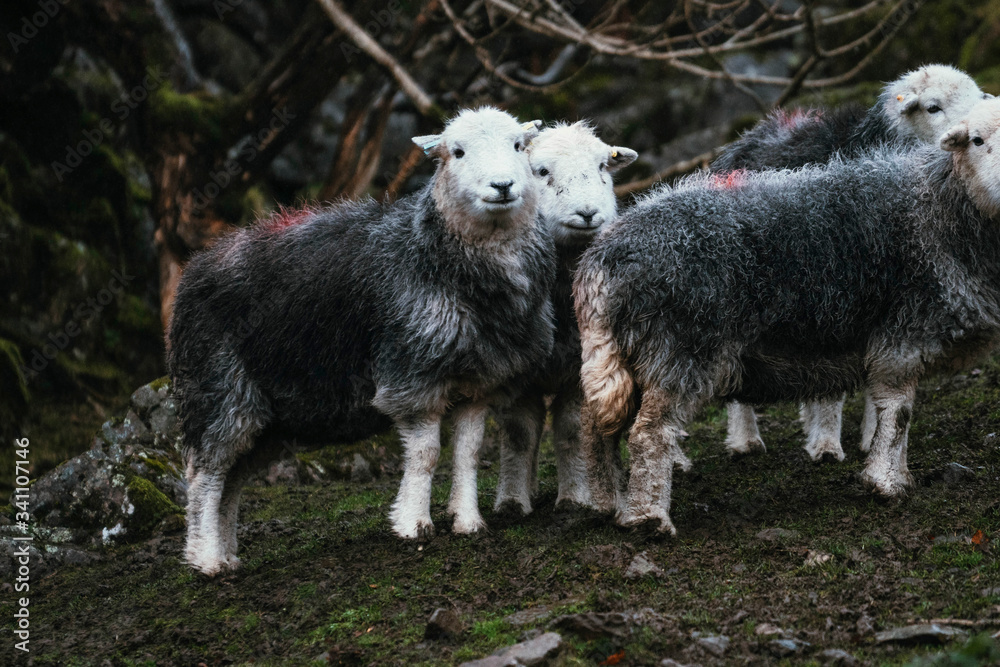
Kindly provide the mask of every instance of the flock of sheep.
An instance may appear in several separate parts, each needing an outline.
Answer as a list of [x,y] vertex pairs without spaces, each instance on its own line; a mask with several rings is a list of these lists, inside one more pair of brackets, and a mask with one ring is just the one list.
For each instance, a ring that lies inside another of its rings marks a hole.
[[[501,464],[495,506],[531,513],[546,396],[550,397],[560,503],[574,503],[612,514],[621,526],[655,521],[661,531],[675,532],[669,513],[673,468],[691,466],[679,443],[685,422],[713,397],[730,400],[727,448],[742,453],[764,449],[750,405],[801,400],[809,455],[842,459],[840,428],[844,393],[864,389],[867,401],[862,449],[869,452],[863,480],[883,495],[899,495],[911,481],[905,460],[916,382],[927,372],[956,368],[995,348],[1000,328],[1000,101],[982,93],[970,77],[950,67],[931,64],[888,85],[873,109],[774,113],[729,146],[708,172],[656,190],[618,214],[611,175],[637,158],[635,151],[607,145],[584,123],[543,128],[492,108],[463,111],[438,134],[413,139],[438,165],[425,189],[392,205],[366,201],[280,214],[227,237],[191,260],[180,283],[168,337],[168,363],[183,416],[189,494],[186,560],[208,576],[238,566],[236,530],[240,492],[249,475],[280,454],[282,438],[350,442],[396,425],[405,446],[404,474],[390,516],[393,531],[403,539],[431,534],[431,484],[439,454],[441,419],[453,418],[453,482],[448,507],[455,533],[472,533],[486,526],[478,509],[476,474],[486,415],[492,409],[501,428]],[[631,463],[627,480],[618,445],[626,430]]]

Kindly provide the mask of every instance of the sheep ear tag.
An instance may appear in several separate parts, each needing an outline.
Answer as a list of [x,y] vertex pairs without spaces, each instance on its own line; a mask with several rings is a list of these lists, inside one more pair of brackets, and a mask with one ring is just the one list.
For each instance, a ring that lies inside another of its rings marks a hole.
[[413,143],[420,147],[426,156],[430,156],[441,142],[441,135],[424,135],[411,138]]

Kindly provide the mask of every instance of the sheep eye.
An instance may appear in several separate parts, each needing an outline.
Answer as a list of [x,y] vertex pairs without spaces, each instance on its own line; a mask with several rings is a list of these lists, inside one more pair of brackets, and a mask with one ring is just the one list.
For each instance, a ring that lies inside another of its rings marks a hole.
[[607,168],[607,163],[602,162],[599,166],[599,170],[601,171],[605,171]]
[[520,151],[521,149],[521,142],[517,141],[519,142],[515,142],[514,147],[516,151]]
[[972,140],[973,145],[980,146],[984,144],[984,140],[980,137],[977,137]]
[[549,175],[549,173],[550,173],[548,169],[543,167],[543,168],[539,169],[538,171],[538,175],[544,177]]
[[926,110],[928,113],[933,114],[938,113],[942,111],[941,107],[937,105],[932,105],[928,107],[927,106]]
[[465,151],[459,148],[458,148],[453,151],[454,158],[461,158],[465,155]]

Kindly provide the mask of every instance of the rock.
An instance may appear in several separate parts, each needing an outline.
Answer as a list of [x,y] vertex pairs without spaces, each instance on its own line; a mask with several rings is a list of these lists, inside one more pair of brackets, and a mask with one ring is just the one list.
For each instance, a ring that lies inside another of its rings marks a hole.
[[856,628],[858,635],[863,637],[872,634],[874,631],[874,622],[872,618],[866,614],[863,613],[856,623]]
[[943,481],[950,486],[960,486],[969,482],[975,479],[975,472],[969,468],[956,462],[951,462],[944,467],[942,475]]
[[799,533],[797,531],[778,528],[769,528],[761,531],[756,534],[756,538],[763,541],[772,542],[795,539],[799,537]]
[[556,632],[547,632],[533,639],[501,649],[492,655],[482,659],[462,663],[461,667],[515,667],[522,666],[529,667],[545,664],[556,656],[562,646],[562,637]]
[[1000,596],[1000,587],[993,587],[991,588],[986,588],[981,590],[982,597],[987,597]]
[[755,635],[764,637],[771,636],[782,635],[787,634],[785,630],[771,623],[761,623],[756,626],[754,631]]
[[840,649],[827,649],[818,654],[819,661],[826,665],[831,665],[849,667],[857,664],[857,660],[852,654]]
[[957,628],[932,623],[928,624],[918,624],[896,628],[877,633],[874,640],[878,643],[946,643],[955,639],[959,639],[967,637],[967,632]]
[[769,651],[775,656],[780,658],[799,653],[810,645],[808,642],[794,639],[776,639],[769,642],[768,647]]
[[600,637],[627,637],[631,632],[630,621],[632,616],[619,612],[608,612],[604,613],[592,612],[559,616],[550,623],[549,627],[572,632],[586,639],[594,639]]
[[681,663],[673,659],[669,658],[665,658],[659,663],[660,667],[702,667],[697,664],[687,664]]
[[804,563],[804,567],[817,567],[832,560],[833,556],[828,553],[810,550],[807,553]]
[[722,635],[707,635],[701,636],[701,633],[696,632],[691,635],[696,640],[696,645],[714,656],[721,658],[725,653],[731,642],[729,637]]
[[433,639],[457,637],[464,631],[464,626],[458,615],[453,609],[447,608],[438,608],[432,614],[425,628],[424,635],[425,639]]
[[654,563],[647,552],[643,551],[635,556],[624,573],[624,577],[630,580],[634,580],[649,576],[656,578],[666,576],[661,568]]

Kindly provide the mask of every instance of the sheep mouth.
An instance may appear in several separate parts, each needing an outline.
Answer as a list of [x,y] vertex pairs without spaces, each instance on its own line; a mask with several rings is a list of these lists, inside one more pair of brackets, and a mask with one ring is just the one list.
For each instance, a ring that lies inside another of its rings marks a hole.
[[507,195],[507,196],[491,198],[483,197],[482,201],[486,204],[488,208],[495,209],[502,209],[511,208],[514,203],[520,198],[514,195]]
[[563,221],[562,225],[574,231],[581,232],[596,232],[601,227],[603,223],[587,223],[580,220],[571,220]]

